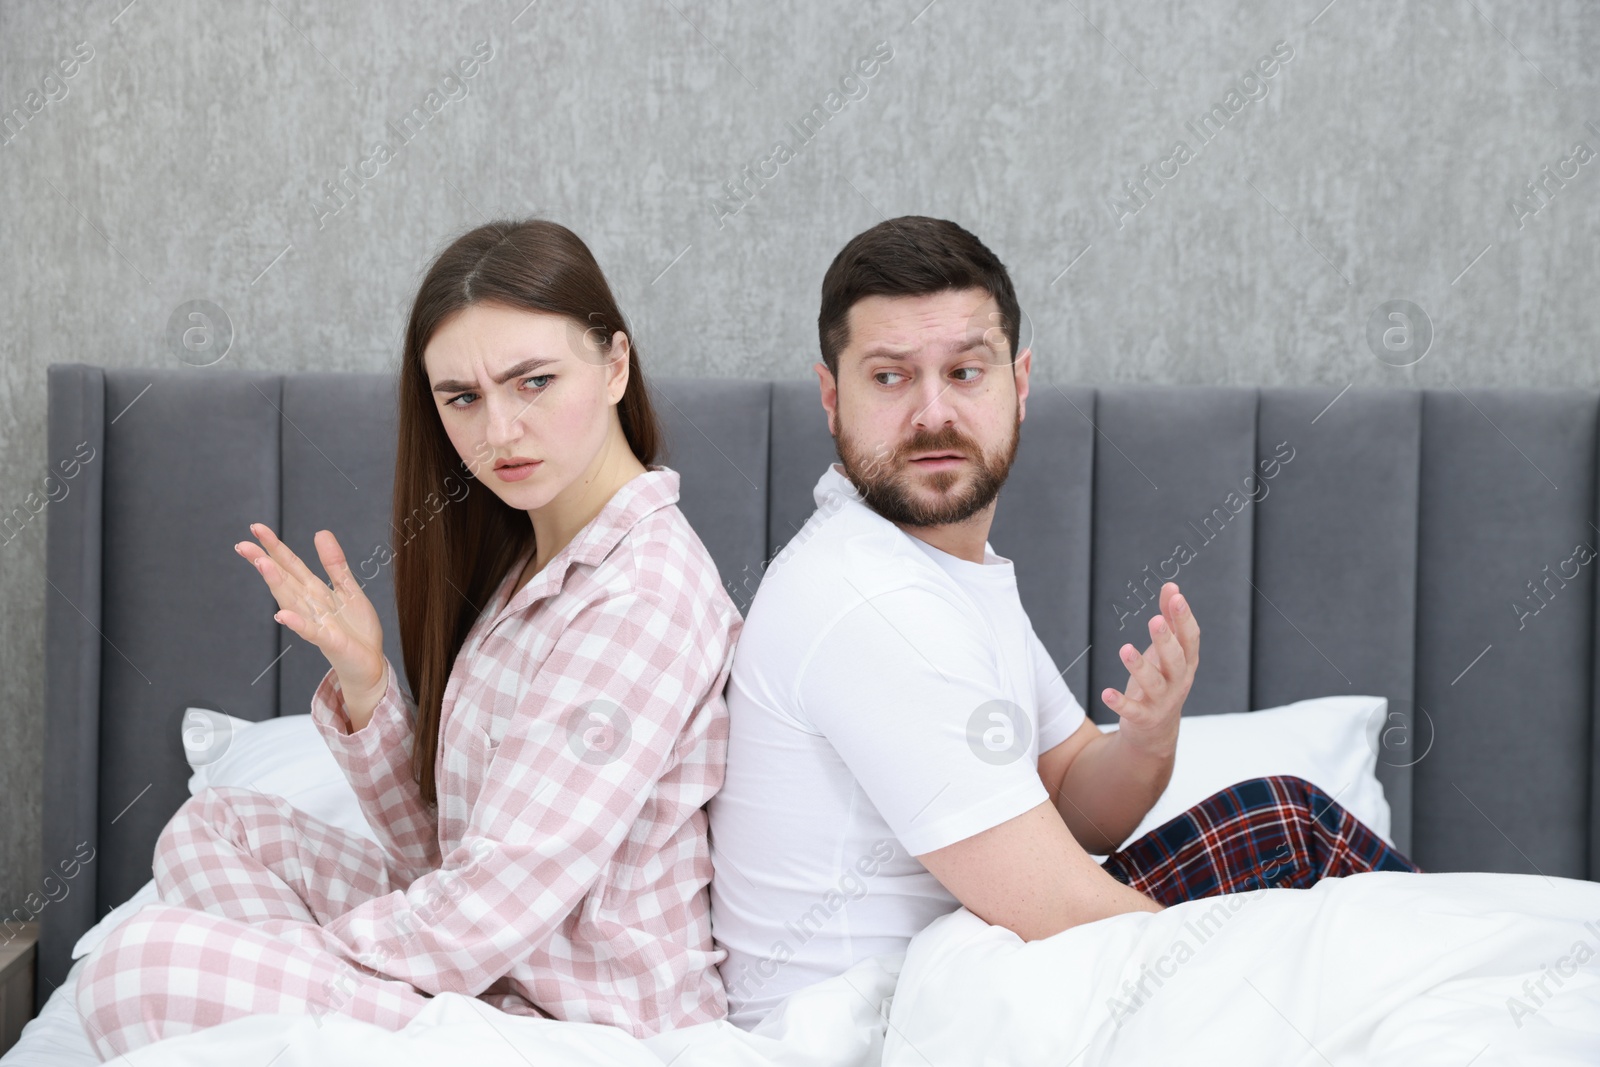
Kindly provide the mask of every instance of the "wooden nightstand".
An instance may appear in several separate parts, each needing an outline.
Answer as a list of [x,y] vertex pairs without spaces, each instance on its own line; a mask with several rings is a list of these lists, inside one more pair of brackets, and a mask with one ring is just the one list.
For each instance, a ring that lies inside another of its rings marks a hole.
[[25,1024],[33,1017],[34,979],[38,923],[21,924],[23,930],[8,942],[0,943],[0,1055],[10,1049],[17,1041]]

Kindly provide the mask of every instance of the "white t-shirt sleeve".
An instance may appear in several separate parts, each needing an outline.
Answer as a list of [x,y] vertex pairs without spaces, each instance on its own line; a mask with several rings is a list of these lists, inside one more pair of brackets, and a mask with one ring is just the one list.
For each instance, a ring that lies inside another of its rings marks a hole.
[[1039,753],[1045,753],[1072,735],[1087,718],[1086,712],[1066,683],[1048,651],[1030,625],[1029,634],[1036,674],[1035,689],[1038,711]]
[[1036,724],[1005,697],[990,636],[959,606],[932,589],[912,586],[873,596],[847,611],[819,640],[800,667],[793,696],[802,715],[827,738],[909,854],[921,855],[959,841],[1017,816],[1049,799],[1037,770]]

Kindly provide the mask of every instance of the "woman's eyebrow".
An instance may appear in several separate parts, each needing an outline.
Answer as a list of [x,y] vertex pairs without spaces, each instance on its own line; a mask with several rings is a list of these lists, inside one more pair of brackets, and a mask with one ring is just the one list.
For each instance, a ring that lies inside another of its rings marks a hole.
[[[536,357],[517,364],[494,378],[494,384],[503,384],[509,380],[546,365],[559,362],[557,359]],[[477,387],[477,383],[457,380],[447,380],[435,384],[432,388],[432,392],[462,392],[469,391]]]

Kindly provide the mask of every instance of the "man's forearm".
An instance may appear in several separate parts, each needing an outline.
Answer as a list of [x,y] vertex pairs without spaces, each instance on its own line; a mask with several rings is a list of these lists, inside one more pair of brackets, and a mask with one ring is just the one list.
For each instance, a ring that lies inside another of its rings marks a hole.
[[1148,749],[1131,743],[1120,730],[1093,739],[1070,763],[1054,803],[1068,827],[1086,851],[1103,855],[1118,849],[1153,806],[1171,778],[1175,745]]

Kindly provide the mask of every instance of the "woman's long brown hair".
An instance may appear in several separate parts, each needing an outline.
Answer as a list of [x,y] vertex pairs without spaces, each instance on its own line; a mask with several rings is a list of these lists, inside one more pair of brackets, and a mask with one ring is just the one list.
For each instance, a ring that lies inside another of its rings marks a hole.
[[[639,363],[639,349],[590,250],[571,230],[549,220],[489,222],[455,239],[431,264],[415,298],[405,337],[398,386],[398,442],[393,499],[395,536],[394,579],[404,668],[416,705],[411,770],[428,805],[437,805],[434,767],[439,741],[442,700],[451,669],[467,635],[511,566],[535,541],[528,513],[508,506],[473,477],[474,459],[459,456],[443,428],[422,356],[430,339],[448,317],[479,302],[567,316],[609,342],[618,329],[630,339],[629,378],[617,410],[628,445],[643,465],[655,462],[661,434]],[[451,484],[467,486],[457,500]]]

